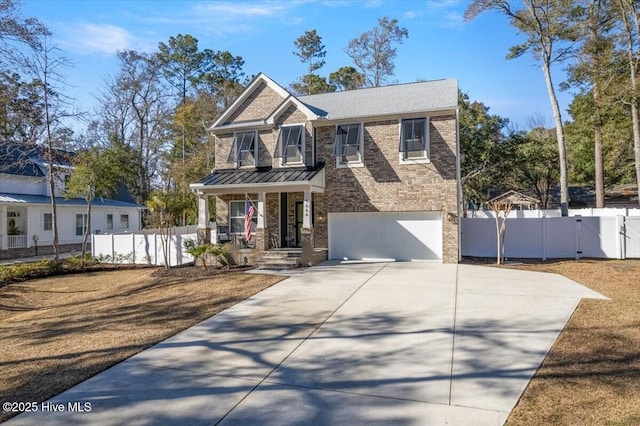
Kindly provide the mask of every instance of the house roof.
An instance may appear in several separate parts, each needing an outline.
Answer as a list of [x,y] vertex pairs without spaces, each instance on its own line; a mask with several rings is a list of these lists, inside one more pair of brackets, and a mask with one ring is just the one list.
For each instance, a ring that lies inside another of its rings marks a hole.
[[[0,142],[0,173],[12,174],[30,177],[42,177],[46,176],[46,162],[45,149],[43,146],[31,143],[22,144],[8,141]],[[54,165],[60,167],[67,168],[71,167],[70,159],[76,154],[65,150],[59,149],[53,149]]]
[[514,190],[510,190],[491,199],[487,201],[490,203],[496,201],[509,199],[513,204],[523,204],[540,203],[540,200],[522,193]]
[[320,192],[324,191],[324,164],[320,163],[317,167],[305,167],[275,168],[265,167],[245,170],[229,169],[214,170],[210,175],[191,185],[191,189],[212,192],[223,192],[227,193],[232,190],[236,192],[255,192],[267,188],[272,189],[280,187],[290,191],[294,187],[303,187]]
[[[458,96],[458,79],[445,79],[344,91],[313,95],[295,96],[261,72],[247,87],[243,92],[209,129],[213,131],[231,131],[237,128],[273,125],[278,116],[290,105],[294,105],[307,116],[308,120],[338,120],[429,112],[453,110],[457,108]],[[232,123],[228,121],[232,115],[261,83],[265,83],[283,99],[279,106],[266,117],[258,120]]]
[[406,114],[429,111],[439,111],[456,109],[458,100],[458,86],[457,79],[444,79],[437,80],[370,88],[312,95],[301,96],[297,98],[310,109],[326,119],[333,120],[397,114]]
[[[0,203],[31,204],[50,204],[51,200],[50,197],[42,195],[19,194],[9,193],[0,193]],[[124,201],[100,198],[95,198],[92,203],[93,206],[114,207],[124,207],[141,208],[139,204]],[[56,197],[56,203],[59,205],[71,205],[86,206],[86,200],[79,198],[68,199],[60,197]]]

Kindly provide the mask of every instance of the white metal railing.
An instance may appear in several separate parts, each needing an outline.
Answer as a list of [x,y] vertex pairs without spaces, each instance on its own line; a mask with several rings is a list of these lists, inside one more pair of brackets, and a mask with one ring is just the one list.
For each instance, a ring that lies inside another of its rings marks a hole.
[[8,235],[7,238],[7,248],[11,249],[12,248],[26,248],[27,246],[27,235]]

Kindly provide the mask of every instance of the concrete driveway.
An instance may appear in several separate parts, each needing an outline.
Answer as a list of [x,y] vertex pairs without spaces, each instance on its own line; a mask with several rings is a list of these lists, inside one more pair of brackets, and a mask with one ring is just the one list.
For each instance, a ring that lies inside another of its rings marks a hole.
[[[558,275],[466,265],[449,265],[422,263],[327,263],[296,274],[272,287],[49,400],[51,404],[63,403],[64,412],[26,413],[11,420],[7,424],[115,424],[289,425],[293,424],[502,425],[582,297],[603,298],[600,294]],[[69,412],[69,402],[91,402],[91,412]]]

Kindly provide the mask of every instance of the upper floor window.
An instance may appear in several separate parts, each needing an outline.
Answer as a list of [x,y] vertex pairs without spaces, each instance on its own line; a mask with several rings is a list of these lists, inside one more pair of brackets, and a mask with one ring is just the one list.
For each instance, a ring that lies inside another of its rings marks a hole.
[[417,118],[415,119],[409,119],[401,120],[401,131],[399,149],[401,162],[428,161],[429,139],[428,128],[429,122],[428,118]]
[[336,136],[333,149],[333,154],[336,158],[337,164],[339,166],[344,166],[363,165],[363,124],[350,124],[348,125],[338,125],[336,128]]
[[285,126],[281,127],[276,148],[275,157],[280,158],[283,164],[290,163],[304,163],[304,149],[305,133],[303,125],[295,125],[293,126]]
[[235,163],[237,167],[244,166],[250,166],[256,164],[257,151],[256,146],[256,131],[250,131],[248,132],[239,132],[234,134],[232,149],[230,155],[229,161]]

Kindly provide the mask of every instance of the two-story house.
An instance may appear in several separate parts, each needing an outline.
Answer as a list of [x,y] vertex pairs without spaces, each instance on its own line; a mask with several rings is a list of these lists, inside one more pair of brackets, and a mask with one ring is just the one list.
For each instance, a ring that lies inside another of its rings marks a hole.
[[191,186],[200,198],[199,230],[205,239],[209,220],[207,197],[216,196],[216,223],[223,228],[217,232],[240,237],[244,234],[247,209],[253,206],[255,213],[251,219],[252,241],[259,252],[285,247],[303,247],[326,250],[329,259],[373,259],[422,260],[455,263],[459,258],[459,195],[458,88],[456,79],[446,79],[297,97],[263,74],[259,74],[209,129],[215,138],[215,167],[211,174]]
[[[68,199],[64,197],[65,185],[73,170],[69,159],[75,154],[60,150],[55,151],[53,166],[56,172],[54,193],[52,195],[47,177],[48,166],[43,148],[37,145],[19,144],[5,141],[0,143],[0,258],[10,258],[35,254],[35,245],[40,247],[42,253],[49,250],[42,248],[53,245],[53,220],[51,206],[51,196],[55,197],[57,204],[57,218],[59,243],[63,250],[79,248],[88,224],[85,199],[75,198]],[[136,204],[126,191],[121,191],[114,199],[96,198],[92,204],[91,233],[113,233],[132,232],[140,229],[140,212],[143,207]]]

